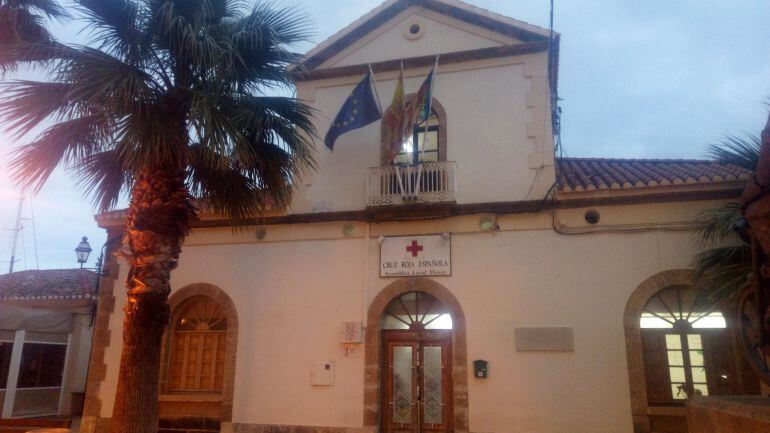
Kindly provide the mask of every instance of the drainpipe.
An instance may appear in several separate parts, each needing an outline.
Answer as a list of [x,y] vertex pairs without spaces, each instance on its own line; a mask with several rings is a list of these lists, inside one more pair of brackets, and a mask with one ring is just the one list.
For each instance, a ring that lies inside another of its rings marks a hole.
[[364,248],[365,250],[363,255],[364,259],[363,278],[364,278],[362,286],[363,287],[362,300],[362,325],[365,331],[367,326],[368,304],[369,281],[370,251],[370,223],[366,221],[364,231]]

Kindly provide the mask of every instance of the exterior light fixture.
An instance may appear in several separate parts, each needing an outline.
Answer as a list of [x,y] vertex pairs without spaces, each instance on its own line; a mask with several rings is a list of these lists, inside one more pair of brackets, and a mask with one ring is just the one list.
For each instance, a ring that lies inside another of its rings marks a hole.
[[256,237],[258,240],[262,240],[266,238],[267,233],[265,228],[258,228],[256,232]]
[[479,222],[479,226],[482,231],[491,232],[495,231],[499,229],[499,227],[493,218],[488,216],[486,216],[481,218]]
[[78,245],[75,251],[77,255],[77,262],[80,264],[80,268],[83,268],[83,265],[87,262],[89,255],[93,250],[88,242],[88,238],[84,236],[81,241]]
[[585,221],[590,224],[594,224],[598,223],[600,219],[600,215],[598,211],[593,209],[591,209],[586,212],[584,216]]

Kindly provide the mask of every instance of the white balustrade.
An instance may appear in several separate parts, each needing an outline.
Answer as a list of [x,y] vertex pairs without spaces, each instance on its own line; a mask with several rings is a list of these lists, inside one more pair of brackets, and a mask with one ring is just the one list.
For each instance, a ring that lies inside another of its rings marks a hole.
[[451,202],[456,201],[455,162],[425,162],[417,165],[397,165],[382,167],[373,167],[369,169],[368,182],[368,206],[387,206],[416,203],[428,203]]

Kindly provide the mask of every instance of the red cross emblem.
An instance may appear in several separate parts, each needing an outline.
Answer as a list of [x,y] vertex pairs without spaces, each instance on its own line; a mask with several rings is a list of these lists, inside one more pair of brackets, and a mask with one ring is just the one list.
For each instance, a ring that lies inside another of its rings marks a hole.
[[413,258],[418,256],[418,252],[423,251],[423,246],[418,244],[417,240],[412,240],[411,245],[406,247],[406,251],[411,253]]

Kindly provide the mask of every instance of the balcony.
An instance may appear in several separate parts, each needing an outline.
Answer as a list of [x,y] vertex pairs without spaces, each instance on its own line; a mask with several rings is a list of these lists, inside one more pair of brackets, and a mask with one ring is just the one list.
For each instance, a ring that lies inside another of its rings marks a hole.
[[418,165],[410,166],[398,165],[382,167],[373,167],[369,169],[367,191],[367,206],[372,207],[401,205],[406,204],[443,203],[456,201],[456,184],[455,180],[456,162],[425,162]]

